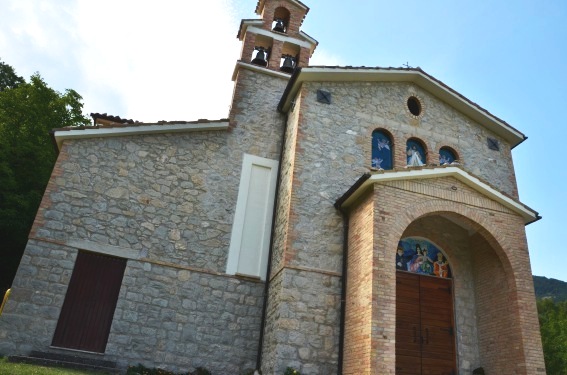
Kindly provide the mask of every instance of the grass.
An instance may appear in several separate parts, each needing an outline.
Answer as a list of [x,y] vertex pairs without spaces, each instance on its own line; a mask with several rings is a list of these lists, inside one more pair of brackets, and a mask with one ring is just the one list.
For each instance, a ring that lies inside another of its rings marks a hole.
[[7,358],[0,357],[0,374],[3,375],[102,375],[107,373],[101,372],[69,369],[52,367],[47,367],[28,364],[14,363],[8,362]]

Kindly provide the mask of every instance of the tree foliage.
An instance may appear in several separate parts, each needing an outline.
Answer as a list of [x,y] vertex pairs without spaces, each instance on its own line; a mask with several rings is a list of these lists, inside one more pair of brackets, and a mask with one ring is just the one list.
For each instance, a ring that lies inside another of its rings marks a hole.
[[82,97],[73,90],[67,90],[62,94],[49,87],[38,73],[31,76],[28,82],[16,75],[12,67],[0,61],[0,237],[2,253],[2,260],[0,264],[0,295],[10,286],[26,243],[29,232],[56,159],[57,155],[53,142],[49,133],[51,129],[69,126],[86,125],[90,121],[82,113]]
[[567,375],[567,301],[555,303],[552,299],[538,300],[537,304],[540,324],[543,348],[547,372],[548,375]]
[[21,84],[25,82],[23,78],[17,75],[12,67],[0,61],[0,91],[5,91],[3,90],[14,88]]

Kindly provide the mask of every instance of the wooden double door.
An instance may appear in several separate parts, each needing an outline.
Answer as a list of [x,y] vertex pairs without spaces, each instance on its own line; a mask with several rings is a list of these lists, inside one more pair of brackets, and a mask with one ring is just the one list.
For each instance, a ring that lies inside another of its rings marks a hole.
[[400,271],[397,271],[396,288],[396,375],[456,375],[456,361],[452,287],[452,280]]

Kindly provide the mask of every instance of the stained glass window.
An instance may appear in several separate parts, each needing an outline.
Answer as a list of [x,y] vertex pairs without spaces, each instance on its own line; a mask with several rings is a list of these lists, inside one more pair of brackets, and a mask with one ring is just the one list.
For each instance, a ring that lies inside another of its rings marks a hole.
[[454,162],[455,162],[456,158],[455,154],[452,150],[447,147],[442,147],[439,152],[439,165],[450,164]]
[[381,130],[375,130],[372,134],[372,154],[371,167],[378,169],[389,170],[393,168],[392,153],[392,148],[393,148],[390,136],[385,132]]
[[421,166],[426,164],[425,151],[424,147],[420,142],[416,140],[412,139],[408,140],[406,145],[407,157],[407,166]]

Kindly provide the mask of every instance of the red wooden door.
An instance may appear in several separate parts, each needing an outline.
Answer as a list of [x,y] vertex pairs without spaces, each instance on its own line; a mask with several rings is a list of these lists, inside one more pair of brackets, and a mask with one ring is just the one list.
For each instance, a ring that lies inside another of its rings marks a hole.
[[397,271],[396,304],[396,374],[403,375],[456,375],[456,363],[455,342],[453,328],[452,280]]
[[104,353],[118,297],[126,264],[126,259],[112,257],[104,255],[80,251],[77,258],[52,342],[52,346],[95,352]]

